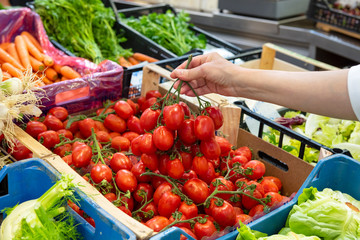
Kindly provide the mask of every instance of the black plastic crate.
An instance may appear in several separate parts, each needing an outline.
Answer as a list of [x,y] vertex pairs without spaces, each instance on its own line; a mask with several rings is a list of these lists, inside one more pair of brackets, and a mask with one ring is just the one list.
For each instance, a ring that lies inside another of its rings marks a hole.
[[324,23],[344,29],[352,32],[359,33],[360,31],[360,16],[353,15],[337,9],[332,8],[332,4],[334,4],[336,0],[311,0],[309,6],[307,13],[308,18],[320,22]]
[[[168,10],[171,10],[176,16],[176,10],[171,6],[167,4],[160,4],[130,8],[121,9],[121,6],[115,1],[113,1],[113,5],[115,8],[116,13],[122,13],[127,18],[132,16],[136,18],[141,16],[150,14],[155,12],[160,14],[164,13]],[[190,29],[197,34],[204,34],[207,40],[207,44],[208,44],[216,48],[223,48],[235,55],[241,53],[242,53],[242,49],[233,44],[232,44],[213,35],[195,26],[190,26]]]
[[240,119],[240,128],[247,130],[247,125],[245,121],[245,116],[251,117],[256,120],[259,124],[259,128],[257,136],[260,138],[263,138],[264,128],[269,127],[278,131],[280,135],[279,140],[278,147],[281,148],[283,147],[283,141],[285,135],[300,142],[300,147],[298,157],[302,159],[304,158],[305,147],[313,148],[317,150],[324,149],[334,154],[339,153],[345,154],[351,156],[350,151],[337,148],[330,148],[317,142],[286,127],[278,123],[250,110],[243,101],[237,101],[233,103],[242,109]]

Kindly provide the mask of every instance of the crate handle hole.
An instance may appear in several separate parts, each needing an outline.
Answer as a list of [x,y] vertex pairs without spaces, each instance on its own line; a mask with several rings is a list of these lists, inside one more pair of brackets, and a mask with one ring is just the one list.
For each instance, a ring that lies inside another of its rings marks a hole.
[[6,175],[2,180],[0,183],[0,196],[3,196],[8,195],[8,175]]
[[289,168],[287,164],[269,155],[264,152],[260,151],[258,151],[258,156],[265,161],[286,172],[290,169]]

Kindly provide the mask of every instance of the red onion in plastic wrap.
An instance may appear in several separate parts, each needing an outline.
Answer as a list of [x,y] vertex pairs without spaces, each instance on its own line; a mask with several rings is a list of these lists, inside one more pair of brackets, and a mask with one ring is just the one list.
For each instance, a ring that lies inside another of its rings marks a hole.
[[80,73],[82,77],[76,79],[63,81],[44,86],[44,93],[38,93],[41,100],[42,110],[46,111],[55,106],[65,106],[72,113],[81,111],[100,106],[102,100],[120,98],[122,93],[123,85],[123,68],[116,63],[109,60],[105,60],[98,65],[80,57],[72,57],[67,55],[53,46],[45,32],[40,16],[28,8],[19,8],[15,9],[0,10],[0,43],[7,42],[13,42],[15,37],[24,31],[28,31],[40,42],[45,54],[50,55],[57,64],[70,66]]

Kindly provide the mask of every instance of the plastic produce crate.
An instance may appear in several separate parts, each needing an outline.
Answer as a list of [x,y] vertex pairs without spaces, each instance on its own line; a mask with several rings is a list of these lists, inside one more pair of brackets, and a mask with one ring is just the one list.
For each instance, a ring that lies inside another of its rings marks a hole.
[[[315,187],[319,190],[323,190],[325,188],[330,188],[333,190],[337,190],[350,195],[356,199],[360,200],[360,191],[356,186],[348,183],[355,183],[360,181],[359,170],[360,172],[360,162],[342,154],[337,154],[332,156],[322,159],[315,167],[306,180],[293,200],[288,204],[269,213],[263,217],[248,224],[251,229],[263,232],[269,234],[276,234],[284,227],[288,215],[293,206],[297,203],[297,199],[302,192],[304,188]],[[237,231],[236,231],[220,238],[222,240],[235,240],[237,236]],[[335,170],[337,174],[334,174]]]
[[[175,15],[176,13],[175,9],[171,5],[165,4],[160,4],[148,6],[144,6],[124,9],[120,9],[115,2],[113,2],[115,7],[116,13],[122,13],[126,17],[132,16],[136,18],[145,15],[156,12],[161,14],[166,12],[167,10],[171,10]],[[206,37],[208,46],[212,48],[222,48],[234,55],[241,53],[242,49],[232,44],[213,35],[195,26],[190,26],[190,29],[197,34],[204,34]]]
[[319,143],[315,141],[284,126],[249,109],[243,101],[237,101],[233,103],[241,108],[240,128],[247,129],[247,126],[245,120],[245,116],[251,117],[251,118],[256,120],[259,124],[259,130],[257,135],[259,138],[263,138],[264,127],[270,127],[280,132],[280,136],[278,146],[281,149],[283,145],[284,135],[289,137],[297,140],[301,143],[298,156],[299,158],[303,159],[304,155],[305,147],[310,147],[319,150],[324,149],[334,154],[337,153],[342,153],[351,156],[349,151],[337,148],[330,148]]
[[307,13],[308,18],[323,23],[343,29],[356,33],[360,33],[360,16],[353,15],[337,9],[332,8],[330,4],[337,2],[334,0],[311,0],[309,6]]
[[[6,165],[0,172],[0,209],[3,209],[7,207],[12,207],[19,203],[40,197],[44,193],[54,184],[56,180],[60,179],[60,175],[52,166],[40,159],[33,158]],[[77,189],[76,188],[75,195],[77,199],[79,199],[80,208],[95,220],[95,229],[74,211],[69,207],[66,209],[71,212],[78,224],[77,226],[78,230],[85,239],[131,239],[135,240],[136,238],[135,234],[133,233],[121,223],[115,219],[96,204],[93,200]]]

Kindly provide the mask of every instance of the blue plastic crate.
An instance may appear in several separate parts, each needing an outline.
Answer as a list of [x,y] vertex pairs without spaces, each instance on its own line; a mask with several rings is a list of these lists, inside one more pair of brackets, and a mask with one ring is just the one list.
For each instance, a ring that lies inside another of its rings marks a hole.
[[[289,213],[292,208],[297,202],[298,196],[302,193],[304,188],[315,187],[320,191],[326,188],[330,188],[334,190],[337,190],[350,195],[356,199],[360,199],[360,191],[356,184],[356,183],[360,182],[360,162],[343,154],[336,154],[319,161],[306,180],[294,198],[287,204],[248,224],[251,229],[263,232],[269,234],[277,234],[285,225]],[[225,240],[234,240],[239,232],[234,231],[218,239]]]
[[[48,190],[61,176],[55,169],[43,160],[33,158],[6,165],[0,172],[0,208],[1,210],[7,207],[12,207],[18,203],[33,199],[38,198]],[[85,195],[82,191],[75,189],[75,195],[79,202],[80,208],[85,211],[88,215],[94,219],[95,223],[95,228],[91,226],[88,222],[76,213],[69,206],[68,208],[78,224],[78,230],[84,238],[93,240],[100,239],[124,239],[135,240],[136,238],[135,234],[109,214],[91,199]]]

